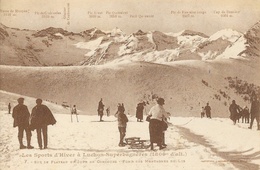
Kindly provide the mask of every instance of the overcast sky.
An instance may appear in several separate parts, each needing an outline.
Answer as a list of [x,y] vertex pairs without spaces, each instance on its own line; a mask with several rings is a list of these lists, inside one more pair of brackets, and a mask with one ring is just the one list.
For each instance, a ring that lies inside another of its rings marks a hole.
[[[104,30],[110,30],[116,27],[127,33],[135,32],[140,29],[144,31],[152,31],[156,30],[164,32],[177,32],[186,29],[203,32],[209,36],[219,30],[226,28],[231,28],[244,33],[247,30],[258,21],[260,21],[260,0],[182,0],[36,0],[0,0],[0,7],[1,11],[0,16],[1,22],[6,26],[15,28],[40,30],[49,27],[60,27],[74,32],[78,32],[95,27]],[[117,18],[113,18],[109,13],[117,13]],[[90,15],[95,13],[99,15]],[[99,18],[90,18],[92,17],[101,17]]]

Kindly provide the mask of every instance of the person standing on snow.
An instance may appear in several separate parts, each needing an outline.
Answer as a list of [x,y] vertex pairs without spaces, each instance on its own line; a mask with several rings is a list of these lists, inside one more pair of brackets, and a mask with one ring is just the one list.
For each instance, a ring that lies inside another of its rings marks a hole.
[[158,98],[157,100],[157,104],[151,108],[148,114],[149,117],[150,115],[149,128],[150,138],[151,146],[151,150],[155,149],[154,148],[153,144],[156,143],[159,147],[159,149],[162,149],[166,147],[167,146],[163,146],[163,122],[162,122],[164,118],[168,118],[168,116],[164,108],[163,107],[165,100],[162,98]]
[[32,109],[31,122],[31,128],[32,130],[36,129],[37,135],[38,144],[40,149],[42,149],[42,135],[43,133],[43,137],[44,149],[47,149],[48,141],[47,126],[49,125],[53,125],[57,122],[56,121],[52,113],[49,108],[45,105],[42,104],[42,99],[37,99],[36,102],[37,105]]
[[136,114],[137,122],[142,122],[143,118],[144,103],[145,102],[141,103],[138,103],[136,109]]
[[249,123],[249,117],[250,113],[249,112],[249,108],[246,106],[245,105],[242,111],[242,123],[245,123],[243,122],[248,123]]
[[20,149],[25,149],[26,147],[26,146],[23,145],[23,136],[24,130],[26,133],[27,142],[27,148],[29,149],[33,149],[34,147],[30,145],[31,141],[31,136],[32,136],[29,125],[30,114],[28,109],[26,105],[24,105],[24,98],[18,98],[18,105],[16,105],[13,109],[12,118],[13,116],[14,120],[13,127],[18,127],[18,138],[20,146]]
[[211,118],[211,106],[210,108],[209,103],[207,103],[206,107],[205,105],[205,110],[207,118]]
[[257,125],[257,130],[260,130],[259,120],[260,118],[260,103],[257,98],[257,96],[254,92],[252,98],[250,113],[251,113],[251,119],[250,126],[247,128],[252,129],[253,124],[254,120],[255,119],[256,119]]
[[201,117],[202,119],[205,115],[205,108],[203,106],[201,109]]
[[8,114],[11,114],[11,104],[9,102],[8,107]]
[[77,123],[78,121],[79,123],[78,118],[77,114],[78,116],[76,105],[73,105],[72,109],[71,107],[71,122],[73,122],[72,115],[75,114],[76,115]]
[[126,134],[126,130],[128,119],[126,115],[124,113],[124,109],[125,111],[123,104],[118,106],[118,110],[116,114],[114,115],[117,117],[118,121],[118,128],[120,135],[119,146],[122,147],[126,145],[127,144],[123,142],[124,140],[124,138]]
[[104,121],[102,119],[104,112],[103,114],[104,109],[104,105],[105,106],[102,101],[102,97],[101,100],[99,102],[97,112],[98,110],[98,116],[100,116],[100,121]]
[[230,114],[230,118],[233,122],[234,126],[235,125],[239,115],[240,109],[238,105],[236,103],[234,99],[232,102],[232,103],[229,108]]
[[107,116],[108,118],[110,115],[110,108],[109,106],[106,110]]

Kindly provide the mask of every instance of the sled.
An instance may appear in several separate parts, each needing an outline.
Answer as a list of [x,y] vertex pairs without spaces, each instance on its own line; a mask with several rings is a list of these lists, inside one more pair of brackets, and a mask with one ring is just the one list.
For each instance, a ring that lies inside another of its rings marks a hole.
[[125,138],[127,145],[131,145],[129,147],[129,149],[146,149],[150,147],[150,144],[146,144],[150,141],[148,140],[140,140],[140,137],[132,137],[130,138],[126,138],[126,140]]
[[128,137],[130,138],[125,138],[126,143],[127,145],[131,145],[131,143],[137,140],[140,140],[140,137]]

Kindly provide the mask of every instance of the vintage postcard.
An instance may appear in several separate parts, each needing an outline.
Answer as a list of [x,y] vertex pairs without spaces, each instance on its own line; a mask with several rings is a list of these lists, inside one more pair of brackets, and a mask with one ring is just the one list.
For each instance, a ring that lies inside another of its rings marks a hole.
[[0,152],[0,170],[32,169],[55,170],[62,169],[145,170],[173,169],[182,170],[201,170],[205,169],[220,170],[258,170],[260,166],[260,101],[260,0],[217,0],[38,0],[0,0]]

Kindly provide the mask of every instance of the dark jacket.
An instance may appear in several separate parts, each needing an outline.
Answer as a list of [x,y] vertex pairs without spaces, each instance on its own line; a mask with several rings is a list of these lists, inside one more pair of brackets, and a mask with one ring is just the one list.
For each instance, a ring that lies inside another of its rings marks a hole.
[[232,103],[229,108],[230,114],[230,119],[233,120],[237,120],[239,117],[239,112],[240,110],[238,105],[234,103]]
[[206,113],[210,113],[211,111],[211,107],[207,105],[206,107],[205,105],[205,109]]
[[44,125],[52,125],[56,123],[56,121],[52,113],[49,108],[45,105],[37,105],[32,109],[31,122],[31,130],[35,130],[34,129],[40,128]]
[[116,114],[116,116],[118,120],[118,127],[126,127],[128,120],[127,116],[124,114],[125,113],[120,110],[118,110]]
[[260,104],[258,100],[254,100],[253,102],[252,100],[250,112],[252,115],[258,115],[259,117],[260,111]]
[[136,118],[139,119],[143,119],[143,113],[144,107],[142,103],[139,103],[136,108]]
[[104,105],[102,101],[100,101],[98,105],[98,107],[97,112],[98,110],[98,115],[103,115],[104,107]]
[[28,109],[27,106],[19,104],[17,105],[13,108],[12,118],[13,116],[14,120],[13,127],[19,126],[23,126],[25,127],[29,126],[29,122],[30,114]]

